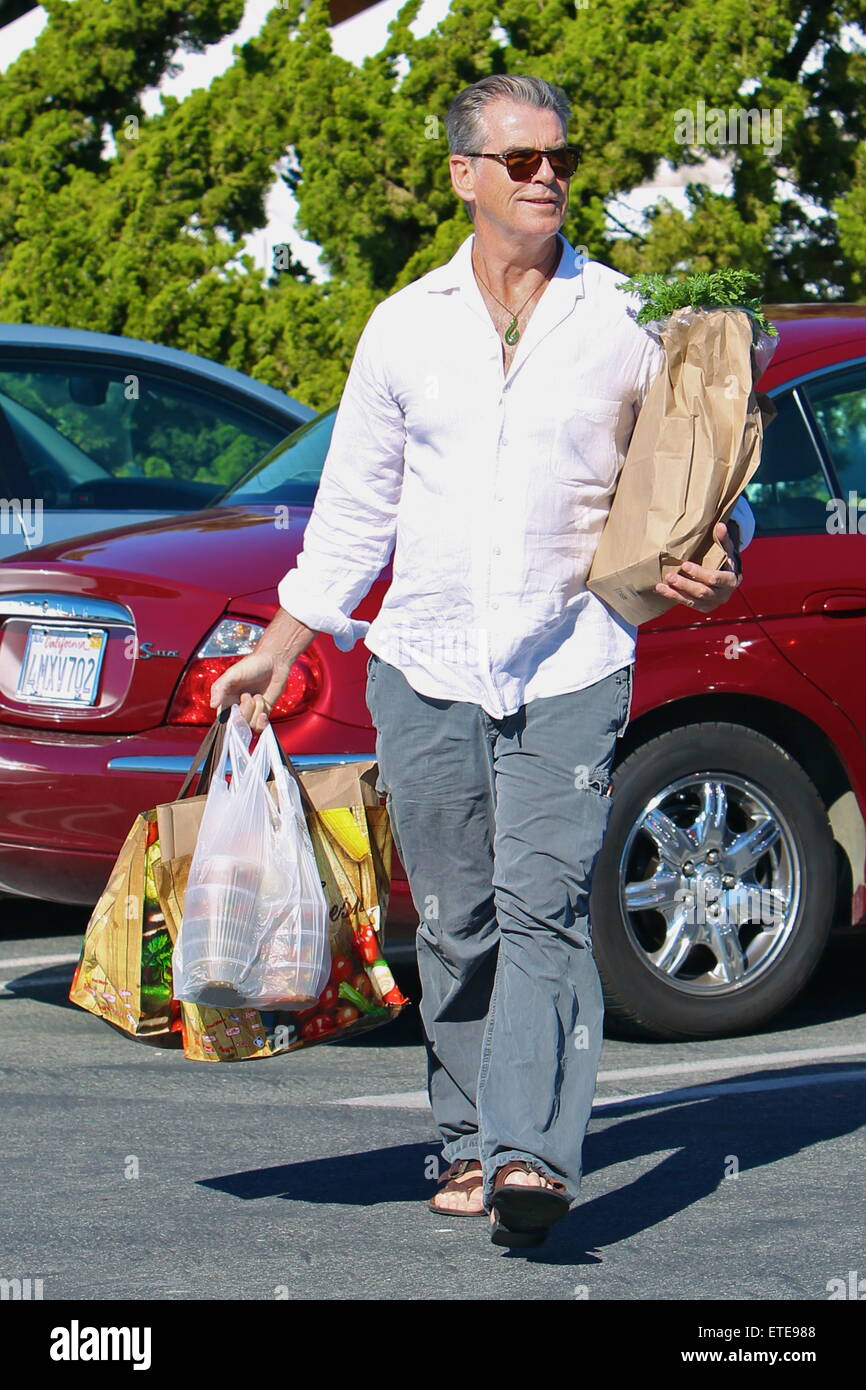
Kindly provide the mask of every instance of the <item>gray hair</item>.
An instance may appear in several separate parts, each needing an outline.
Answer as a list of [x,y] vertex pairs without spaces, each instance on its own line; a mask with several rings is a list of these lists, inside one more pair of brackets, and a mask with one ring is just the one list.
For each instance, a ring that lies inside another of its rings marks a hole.
[[565,131],[571,118],[571,105],[565,90],[540,78],[522,75],[494,74],[485,77],[459,92],[452,102],[444,120],[451,154],[465,154],[479,151],[483,146],[485,131],[482,113],[487,102],[505,99],[543,109],[551,109],[559,116]]

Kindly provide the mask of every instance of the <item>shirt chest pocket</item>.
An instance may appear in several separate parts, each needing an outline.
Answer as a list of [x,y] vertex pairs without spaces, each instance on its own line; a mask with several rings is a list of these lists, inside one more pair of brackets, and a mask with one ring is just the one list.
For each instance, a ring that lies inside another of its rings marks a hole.
[[616,482],[620,464],[617,436],[622,403],[605,398],[583,395],[571,395],[566,402],[566,413],[556,430],[551,452],[551,471],[555,477],[573,483],[608,488]]

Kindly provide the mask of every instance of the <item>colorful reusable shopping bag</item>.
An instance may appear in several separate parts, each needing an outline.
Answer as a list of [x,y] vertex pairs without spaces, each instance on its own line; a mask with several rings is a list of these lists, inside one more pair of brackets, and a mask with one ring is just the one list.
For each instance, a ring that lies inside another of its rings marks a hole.
[[[328,981],[315,1004],[301,1013],[247,1008],[223,1009],[179,1002],[172,997],[171,958],[182,918],[186,885],[211,776],[222,745],[219,716],[203,741],[176,800],[137,817],[89,923],[70,992],[72,1001],[134,1035],[156,1042],[180,1035],[188,1059],[227,1062],[269,1056],[352,1035],[395,1019],[408,1002],[394,982],[382,949],[381,935],[388,908],[393,840],[388,813],[375,790],[377,768],[374,760],[298,772],[287,758],[283,760],[298,783],[328,911],[331,967]],[[197,795],[187,795],[198,772]]]

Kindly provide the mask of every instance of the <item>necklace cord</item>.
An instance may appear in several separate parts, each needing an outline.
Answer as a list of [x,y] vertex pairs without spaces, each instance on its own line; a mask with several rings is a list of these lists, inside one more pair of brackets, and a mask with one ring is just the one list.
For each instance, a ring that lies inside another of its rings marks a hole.
[[[503,336],[507,344],[512,345],[519,340],[520,334],[518,327],[518,320],[520,315],[541,287],[540,285],[535,288],[517,311],[513,313],[492,291],[481,276],[476,267],[473,247],[473,253],[471,257],[473,271],[482,285],[496,302],[512,316]],[[547,280],[549,276],[559,263],[561,248],[557,242],[557,253],[555,261],[544,274],[543,285]]]

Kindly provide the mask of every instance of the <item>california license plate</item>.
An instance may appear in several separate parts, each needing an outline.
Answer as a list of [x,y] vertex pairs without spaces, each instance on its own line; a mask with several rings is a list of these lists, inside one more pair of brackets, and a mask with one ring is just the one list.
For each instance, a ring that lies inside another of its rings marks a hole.
[[34,625],[30,629],[17,687],[17,695],[30,701],[72,706],[95,705],[107,634],[103,629]]

